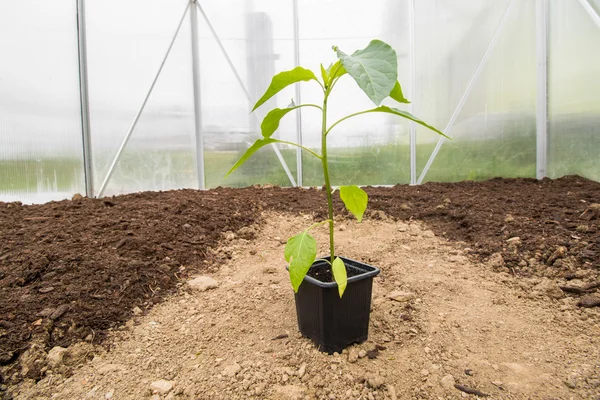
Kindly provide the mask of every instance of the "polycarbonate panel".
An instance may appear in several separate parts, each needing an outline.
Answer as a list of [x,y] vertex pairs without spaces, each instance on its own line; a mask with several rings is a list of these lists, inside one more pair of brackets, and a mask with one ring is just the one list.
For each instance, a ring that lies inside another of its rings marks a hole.
[[[378,38],[391,44],[397,52],[399,79],[407,97],[410,91],[409,50],[409,22],[408,1],[370,1],[368,14],[364,12],[364,1],[359,0],[345,1],[342,11],[338,2],[331,1],[327,2],[312,0],[299,2],[300,36],[300,64],[314,71],[319,76],[320,62],[326,67],[337,59],[332,49],[333,44],[348,54],[367,46],[372,39]],[[369,114],[356,117],[340,124],[328,136],[328,149],[332,185],[352,184],[386,184],[407,183],[410,179],[408,122],[398,117],[382,114]],[[359,111],[376,107],[349,76],[345,76],[338,83],[329,99],[328,126],[344,116]],[[321,119],[318,110],[302,110],[303,145],[320,151],[321,141]],[[309,154],[304,153],[303,158],[304,185],[323,185],[322,167],[319,160]],[[315,82],[302,83],[302,102],[321,104],[323,99],[322,89]],[[386,104],[406,109],[405,106],[386,100]],[[341,13],[341,17],[329,18]]]
[[28,1],[0,1],[0,49],[2,60],[0,64],[0,200],[36,203],[69,198],[76,192],[85,193],[82,160],[81,128],[78,77],[76,1],[54,2],[32,0]]
[[[260,123],[267,112],[276,107],[285,108],[294,96],[293,86],[283,91],[253,113],[250,112],[254,104],[263,94],[275,73],[294,68],[293,19],[292,1],[242,1],[230,0],[217,2],[204,2],[200,3],[225,52],[220,48],[217,40],[200,14],[199,24],[202,104],[202,116],[205,141],[206,182],[208,188],[223,185],[236,187],[267,183],[290,187],[291,182],[271,145],[263,148],[245,164],[227,178],[225,176],[228,170],[255,140],[260,137]],[[296,113],[290,113],[282,121],[274,137],[288,141],[296,141]],[[288,146],[278,146],[294,180],[297,175],[296,150]]]
[[[95,187],[98,191],[120,146],[149,90],[187,5],[187,1],[153,0],[135,0],[124,2],[111,0],[100,2],[88,2],[88,46],[91,116]],[[196,173],[191,55],[191,32],[188,12],[178,36],[140,119],[115,169],[104,195],[108,195],[148,190],[166,190],[187,187],[199,187]]]
[[[498,176],[509,177],[535,177],[535,99],[536,91],[535,2],[517,2],[505,22],[487,61],[469,94],[467,88],[486,52],[508,6],[508,0],[496,2],[467,0],[450,2],[422,1],[416,2],[416,67],[417,71],[415,113],[441,130],[445,129],[464,95],[465,101],[449,131],[452,140],[445,141],[423,181],[483,180]],[[439,135],[419,126],[417,130],[417,173],[421,174],[439,139]]]
[[600,51],[600,27],[577,1],[558,0],[550,2],[549,79],[549,117],[548,176],[555,177],[572,174],[577,174],[600,182],[600,99],[597,95],[600,91]]

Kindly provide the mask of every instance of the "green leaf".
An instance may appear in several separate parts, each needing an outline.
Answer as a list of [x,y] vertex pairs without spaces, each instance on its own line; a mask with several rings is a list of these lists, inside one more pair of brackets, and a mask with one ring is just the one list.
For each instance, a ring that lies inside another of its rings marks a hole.
[[225,176],[226,177],[230,175],[234,171],[251,157],[256,151],[265,146],[272,143],[276,143],[277,140],[269,138],[264,138],[262,139],[258,139],[251,147],[247,149],[243,156],[234,164]]
[[318,81],[313,72],[307,69],[301,67],[297,67],[292,70],[281,72],[273,77],[271,82],[264,95],[256,103],[252,110],[253,111],[263,104],[280,91],[291,84],[303,81],[313,80]]
[[291,111],[302,106],[292,106],[285,109],[276,108],[272,110],[266,115],[261,124],[262,137],[266,138],[270,138],[273,133],[278,129],[280,121],[285,115]]
[[405,98],[402,91],[401,87],[398,81],[397,80],[389,96],[393,99],[400,103],[410,104],[409,103],[411,102]]
[[366,48],[355,52],[349,56],[337,48],[335,48],[337,55],[348,74],[356,81],[359,86],[376,105],[379,105],[383,99],[389,96],[396,83],[397,77],[397,58],[396,53],[391,46],[380,40],[372,40]]
[[316,258],[317,247],[315,238],[305,230],[299,234],[288,239],[284,252],[285,259],[289,264],[289,270],[290,278],[294,291],[297,292],[299,287],[308,271]]
[[370,112],[384,112],[400,116],[407,119],[411,120],[449,139],[452,139],[439,130],[416,117],[409,112],[385,106],[381,106],[374,109],[367,111]]
[[347,272],[345,266],[343,262],[339,257],[335,257],[335,258],[332,264],[332,270],[334,279],[338,285],[338,291],[341,299],[347,285]]
[[368,201],[368,194],[363,190],[357,186],[354,185],[350,186],[342,186],[339,188],[340,192],[340,197],[344,203],[346,208],[357,218],[358,222],[361,222],[364,213],[367,207]]
[[320,68],[321,74],[323,81],[323,82],[325,86],[328,82],[328,74],[324,67],[323,68],[323,64],[320,64]]
[[329,76],[330,74],[330,81],[332,81],[336,78],[340,77],[347,73],[345,69],[340,60],[339,60],[335,63],[330,65],[326,71]]

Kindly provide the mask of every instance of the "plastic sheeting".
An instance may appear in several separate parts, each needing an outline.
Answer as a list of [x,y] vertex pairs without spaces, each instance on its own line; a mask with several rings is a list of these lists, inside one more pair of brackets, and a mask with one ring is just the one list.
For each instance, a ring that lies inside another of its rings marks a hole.
[[[320,86],[309,82],[284,90],[254,113],[249,110],[268,85],[273,74],[300,65],[318,72],[320,65],[335,61],[332,44],[350,53],[377,37],[391,44],[397,50],[400,82],[412,105],[401,106],[441,129],[448,126],[451,138],[434,151],[439,135],[416,126],[416,177],[426,181],[480,180],[495,177],[536,177],[536,87],[541,84],[536,67],[536,1],[515,0],[508,15],[509,0],[401,0],[379,0],[366,3],[362,0],[260,0],[199,2],[203,12],[198,11],[199,97],[193,95],[192,34],[189,11],[131,138],[117,159],[118,150],[146,97],[188,2],[184,0],[133,0],[125,2],[87,0],[87,36],[94,189],[98,194],[113,161],[117,162],[103,194],[199,187],[196,141],[202,134],[205,187],[251,185],[256,183],[322,185],[320,161],[289,146],[265,147],[247,164],[225,180],[226,171],[255,139],[260,137],[260,120],[271,108],[288,106],[291,99],[320,104]],[[79,97],[75,2],[61,3],[3,1],[0,5],[0,47],[3,59],[0,69],[0,198],[42,201],[84,192]],[[599,0],[549,1],[548,72],[548,174],[552,177],[575,173],[600,181],[598,157],[600,150],[600,103],[595,95],[600,87],[598,45],[600,41]],[[379,185],[411,182],[410,123],[381,113],[360,116],[340,124],[328,137],[333,185],[352,183]],[[275,136],[291,142],[300,138],[306,147],[320,147],[320,116],[317,109],[302,109],[301,114],[288,113]],[[330,99],[330,123],[346,114],[372,107],[365,96],[347,76]],[[194,102],[199,104],[198,128],[195,123]]]

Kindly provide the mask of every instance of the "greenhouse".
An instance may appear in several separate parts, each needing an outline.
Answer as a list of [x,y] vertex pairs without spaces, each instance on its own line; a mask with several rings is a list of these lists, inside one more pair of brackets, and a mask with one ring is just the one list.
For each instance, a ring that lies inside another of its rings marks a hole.
[[0,363],[0,399],[447,399],[491,397],[499,399],[600,398],[600,64],[600,0],[237,0],[128,0],[12,1],[0,1]]

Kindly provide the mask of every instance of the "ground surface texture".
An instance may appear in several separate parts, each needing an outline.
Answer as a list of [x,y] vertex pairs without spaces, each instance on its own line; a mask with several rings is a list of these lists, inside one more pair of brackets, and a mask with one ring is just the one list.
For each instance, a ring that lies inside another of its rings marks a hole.
[[[501,398],[592,398],[599,395],[598,314],[595,304],[599,271],[600,227],[600,185],[576,176],[552,181],[498,179],[482,183],[430,184],[415,187],[369,188],[370,207],[363,225],[342,217],[338,223],[339,253],[382,267],[382,274],[375,279],[370,340],[337,357],[321,354],[297,334],[293,297],[285,273],[282,240],[325,214],[322,192],[303,189],[258,188],[135,194],[103,200],[84,199],[33,206],[0,203],[0,330],[1,396],[23,398],[137,398],[152,397],[151,383],[161,378],[174,384],[162,397],[183,398],[459,398],[461,393],[452,382]],[[192,291],[184,282],[196,274],[211,275],[220,285],[205,292]],[[361,349],[376,357],[355,360]],[[406,292],[395,300],[389,298],[395,291]],[[318,232],[320,243],[327,242],[323,232]],[[287,338],[270,340],[285,333]]]

